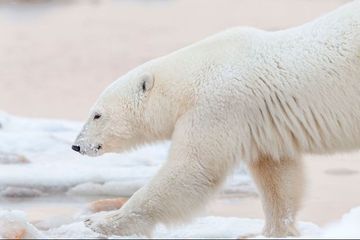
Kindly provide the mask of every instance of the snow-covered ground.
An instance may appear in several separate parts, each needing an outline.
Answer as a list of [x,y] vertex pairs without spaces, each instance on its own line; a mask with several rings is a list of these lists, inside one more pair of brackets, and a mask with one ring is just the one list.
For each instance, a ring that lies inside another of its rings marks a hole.
[[[82,222],[83,217],[79,212],[72,215],[64,221],[55,218],[42,221],[40,225],[30,221],[20,209],[20,204],[13,203],[8,205],[9,199],[45,199],[58,196],[130,196],[153,176],[161,164],[165,160],[169,144],[168,142],[144,147],[132,152],[121,154],[109,154],[96,158],[85,157],[71,151],[71,145],[82,124],[77,122],[19,118],[0,112],[0,200],[1,204],[0,215],[0,238],[87,238],[100,237],[84,226]],[[198,218],[190,224],[171,229],[159,226],[155,232],[154,237],[161,238],[178,238],[182,237],[201,238],[231,238],[249,235],[259,236],[264,220],[206,216]],[[301,231],[302,237],[360,237],[360,208],[355,208],[337,222],[322,229],[311,223],[300,223],[299,227]],[[224,193],[249,194],[255,194],[254,186],[245,171],[240,166],[228,180],[224,189]]]
[[[168,142],[150,146],[146,146],[138,150],[122,154],[108,154],[95,158],[83,156],[71,150],[71,144],[80,130],[82,123],[76,122],[19,118],[0,112],[0,190],[0,195],[8,197],[15,196],[38,196],[46,194],[63,193],[82,195],[99,195],[130,196],[150,179],[156,172],[161,164],[165,160],[169,146]],[[225,192],[254,192],[254,188],[244,170],[238,168],[225,186]]]
[[[263,238],[260,233],[264,222],[258,219],[244,219],[231,217],[217,217],[209,216],[196,219],[189,224],[174,228],[169,229],[163,226],[158,226],[153,235],[156,238],[222,238],[227,238],[250,237]],[[5,238],[89,238],[95,238],[104,237],[93,232],[85,226],[81,220],[84,217],[78,217],[73,223],[67,224],[45,231],[41,231],[37,229],[27,221],[24,213],[19,211],[0,211],[0,237]],[[352,210],[339,221],[322,229],[314,224],[301,222],[298,227],[301,233],[301,238],[358,238],[360,235],[359,221],[360,223],[360,207]],[[116,236],[111,236],[111,238],[119,238]]]
[[[200,217],[187,225],[169,229],[163,226],[158,226],[153,235],[154,238],[236,238],[240,236],[250,236],[255,233],[260,237],[261,229],[264,221],[256,219],[245,219],[235,218],[213,217]],[[45,238],[95,238],[100,236],[87,228],[79,219],[78,221],[45,231],[40,231],[26,221],[26,217],[22,212],[16,211],[4,211],[0,213],[0,224],[9,228],[6,230],[0,230],[0,236],[7,238],[13,238],[20,235],[29,238],[36,238],[40,237]],[[322,234],[321,230],[316,225],[309,223],[301,223],[299,228],[303,237],[309,237],[318,236]],[[115,238],[117,236],[111,236]]]

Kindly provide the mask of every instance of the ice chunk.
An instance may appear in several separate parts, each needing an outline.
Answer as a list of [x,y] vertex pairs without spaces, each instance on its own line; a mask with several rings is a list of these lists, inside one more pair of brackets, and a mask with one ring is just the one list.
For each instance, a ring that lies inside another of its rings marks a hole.
[[0,152],[0,164],[22,164],[31,162],[25,157],[25,156],[17,154],[11,153]]
[[1,191],[0,194],[1,196],[8,197],[36,197],[42,195],[42,191],[39,190],[34,188],[18,187],[8,187],[4,189],[6,190]]
[[128,199],[124,198],[113,198],[111,199],[103,199],[99,200],[89,203],[86,210],[89,212],[94,213],[104,211],[109,211],[119,209],[125,204]]
[[11,211],[1,210],[0,213],[0,237],[6,239],[25,239],[42,238],[43,236],[36,228],[27,222],[26,218],[24,213],[20,211]]
[[68,194],[75,195],[99,195],[120,196],[124,196],[129,197],[144,185],[144,181],[143,180],[135,181],[137,180],[132,180],[131,182],[130,178],[128,181],[119,182],[117,181],[113,181],[107,182],[103,184],[93,183],[88,183],[80,184],[72,188],[68,191]]

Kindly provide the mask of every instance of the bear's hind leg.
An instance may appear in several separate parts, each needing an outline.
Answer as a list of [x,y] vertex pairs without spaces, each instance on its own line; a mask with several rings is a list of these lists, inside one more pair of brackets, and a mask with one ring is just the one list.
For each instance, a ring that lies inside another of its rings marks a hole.
[[259,190],[266,219],[264,231],[264,235],[270,237],[277,237],[294,236],[298,235],[295,225],[296,214],[300,206],[302,198],[304,185],[302,164],[300,159],[283,159],[277,161],[267,156],[265,156],[247,165]]

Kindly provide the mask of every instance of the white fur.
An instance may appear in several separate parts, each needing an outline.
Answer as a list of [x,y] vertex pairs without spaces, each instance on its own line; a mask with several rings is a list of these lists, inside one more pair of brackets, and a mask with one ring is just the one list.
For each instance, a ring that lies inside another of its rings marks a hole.
[[[123,208],[100,220],[88,220],[88,225],[96,231],[108,234],[149,234],[157,223],[167,224],[184,220],[201,208],[239,161],[244,159],[257,181],[264,203],[267,219],[266,234],[270,236],[295,234],[294,222],[301,195],[300,187],[291,184],[301,185],[300,158],[302,153],[328,153],[353,150],[360,148],[360,1],[355,1],[323,17],[302,26],[282,31],[270,32],[249,28],[234,28],[218,34],[166,56],[153,60],[138,67],[119,79],[104,91],[92,111],[102,113],[102,119],[88,121],[76,142],[84,154],[93,155],[116,151],[120,152],[144,143],[172,139],[168,160],[151,182],[136,193]],[[150,89],[142,90],[144,79],[150,82]],[[94,151],[95,144],[103,144],[103,149]]]

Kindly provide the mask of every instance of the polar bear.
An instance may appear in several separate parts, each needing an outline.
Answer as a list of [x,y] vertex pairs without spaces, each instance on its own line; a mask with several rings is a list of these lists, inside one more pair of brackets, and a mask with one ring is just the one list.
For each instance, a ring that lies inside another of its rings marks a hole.
[[110,85],[101,95],[92,109],[90,117],[72,147],[76,151],[93,157],[109,152],[121,152],[146,143],[171,139],[172,143],[167,160],[154,178],[146,185],[134,194],[122,208],[106,215],[87,220],[86,224],[95,231],[107,235],[126,235],[139,234],[150,235],[157,223],[172,224],[186,220],[198,211],[216,191],[240,161],[246,164],[256,183],[262,200],[266,218],[264,232],[265,236],[279,237],[297,234],[295,223],[303,192],[303,173],[301,157],[304,153],[326,154],[341,151],[360,149],[360,1],[355,1],[308,24],[287,30],[270,32],[249,28],[234,28],[218,34],[168,55],[148,62],[134,69]]

